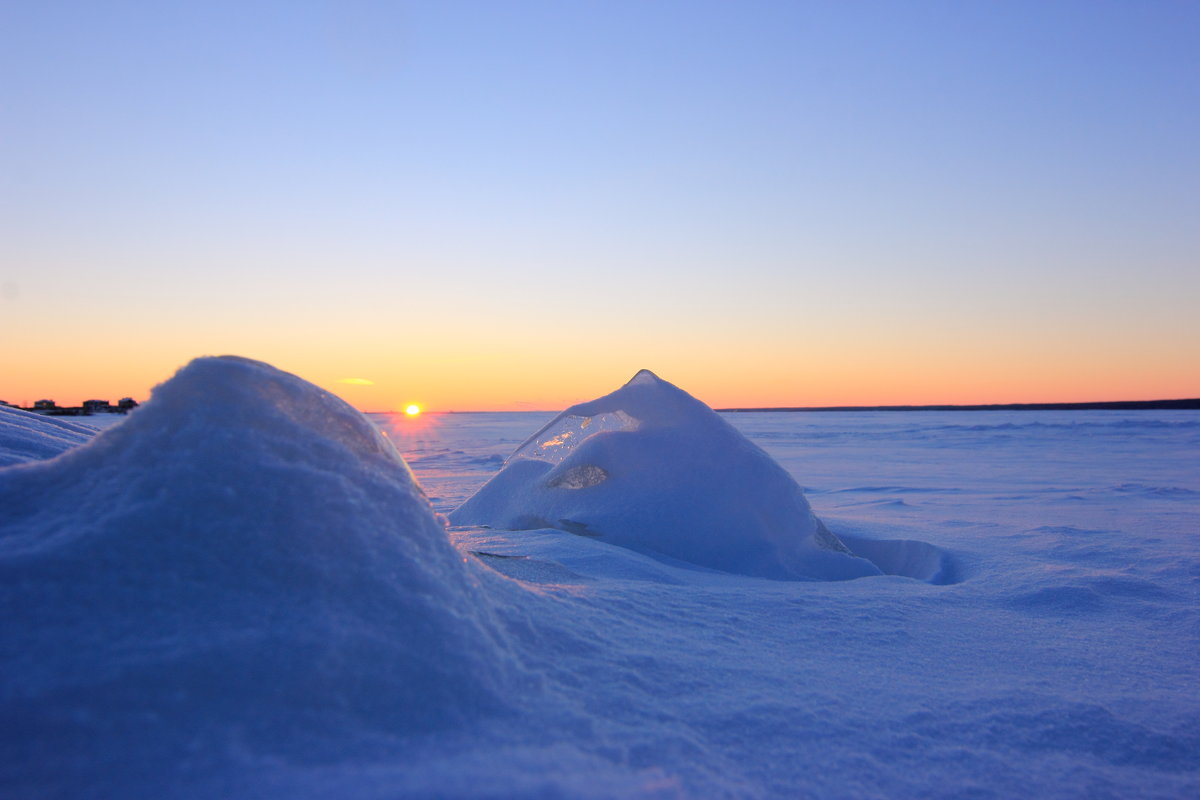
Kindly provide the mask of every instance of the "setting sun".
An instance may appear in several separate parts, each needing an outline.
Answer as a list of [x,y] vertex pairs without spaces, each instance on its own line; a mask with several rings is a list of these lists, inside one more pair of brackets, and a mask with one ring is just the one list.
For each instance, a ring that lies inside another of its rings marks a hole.
[[404,409],[404,413],[409,416],[416,416],[420,414],[422,410],[420,406],[416,404],[410,404]]

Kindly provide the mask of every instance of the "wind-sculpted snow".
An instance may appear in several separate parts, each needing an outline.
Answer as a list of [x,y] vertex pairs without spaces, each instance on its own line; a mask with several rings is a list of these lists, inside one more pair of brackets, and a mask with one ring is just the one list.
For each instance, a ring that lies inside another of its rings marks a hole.
[[48,417],[0,405],[0,467],[50,458],[89,440],[95,435],[96,429],[87,426]]
[[0,471],[0,785],[9,796],[66,796],[85,786],[96,796],[166,796],[169,781],[218,781],[231,761],[303,761],[378,749],[378,741],[454,728],[505,708],[517,670],[471,570],[451,544],[405,464],[390,444],[360,413],[308,383],[258,362],[229,357],[197,359],[155,390],[153,398],[126,422],[54,460]]
[[553,528],[720,571],[780,579],[846,579],[881,573],[871,562],[853,555],[813,514],[799,486],[785,470],[704,404],[644,369],[621,389],[599,399],[568,408],[515,451],[498,474],[450,516],[456,524],[519,530]]
[[[727,414],[726,418],[808,488],[813,507],[845,544],[888,574],[868,581],[775,581],[707,569],[560,530],[443,529],[390,444],[344,404],[294,377],[239,359],[204,359],[186,368],[126,421],[53,459],[0,468],[0,797],[341,798],[955,798],[1200,797],[1200,613],[1195,602],[1200,570],[1200,466],[1193,436],[1181,430],[1195,412],[1021,412],[1022,428],[929,438],[924,431],[940,423],[972,429],[1018,412]],[[450,507],[494,476],[493,456],[509,452],[548,416],[532,413],[445,415],[435,426],[385,427],[412,457],[422,481]],[[571,451],[547,472],[564,494],[583,496],[621,480],[623,460],[574,462]],[[623,406],[629,418],[565,419],[529,444],[544,451],[560,435],[607,425],[609,438],[655,429]],[[1070,420],[1113,421],[1104,437]]]

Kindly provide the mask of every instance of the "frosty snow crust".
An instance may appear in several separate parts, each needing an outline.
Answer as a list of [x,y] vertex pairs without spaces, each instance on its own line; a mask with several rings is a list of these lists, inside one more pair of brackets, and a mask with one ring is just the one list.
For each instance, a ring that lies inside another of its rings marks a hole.
[[0,467],[50,458],[55,456],[89,440],[96,432],[94,428],[61,420],[45,417],[18,409],[0,406]]
[[[203,769],[205,761],[226,759],[232,738],[258,754],[301,759],[324,750],[329,731],[351,727],[359,738],[439,730],[503,707],[512,690],[514,663],[470,572],[394,447],[359,412],[310,384],[258,362],[229,357],[197,359],[155,390],[153,398],[122,424],[54,460],[0,471],[0,614],[3,618],[0,759],[9,787],[24,785],[11,771],[22,764],[30,786],[51,787],[58,778],[37,772],[69,752],[111,753],[113,776],[131,776],[121,751],[167,770]],[[194,765],[156,757],[158,753],[191,753]],[[87,767],[103,782],[106,757]],[[351,752],[366,742],[340,742]]]
[[509,530],[554,528],[712,569],[768,578],[838,580],[881,574],[875,564],[855,556],[815,517],[799,486],[783,468],[706,405],[645,369],[620,389],[603,397],[568,408],[518,448],[495,477],[449,516],[456,525],[480,525]]

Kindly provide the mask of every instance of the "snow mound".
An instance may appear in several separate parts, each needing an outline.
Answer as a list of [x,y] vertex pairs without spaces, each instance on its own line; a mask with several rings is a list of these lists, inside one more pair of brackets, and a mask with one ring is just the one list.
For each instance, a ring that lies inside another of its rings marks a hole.
[[340,400],[292,375],[255,361],[226,357],[197,359],[155,390],[153,398],[127,421],[54,460],[0,470],[0,716],[0,784],[55,794],[49,787],[91,786],[97,795],[152,796],[169,781],[205,778],[232,760],[321,760],[378,747],[378,741],[456,727],[504,709],[518,668],[480,595],[474,565],[456,551],[400,455],[368,420]]
[[700,401],[644,369],[619,390],[608,395],[567,409],[519,447],[491,480],[450,515],[453,523],[516,530],[553,528],[712,569],[768,578],[841,580],[881,573],[871,562],[853,555],[814,515],[798,484],[773,459]]
[[0,406],[0,467],[50,458],[87,441],[96,434],[96,430],[90,427],[43,416],[10,407]]

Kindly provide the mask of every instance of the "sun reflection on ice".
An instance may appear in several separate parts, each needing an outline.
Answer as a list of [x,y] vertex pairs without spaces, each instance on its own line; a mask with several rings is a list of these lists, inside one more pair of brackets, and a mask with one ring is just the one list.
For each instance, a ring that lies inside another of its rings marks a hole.
[[439,420],[437,413],[427,413],[424,407],[416,403],[398,407],[395,411],[384,413],[375,413],[368,415],[372,420],[406,458],[410,455],[410,450],[420,450],[419,442],[428,441],[436,432]]

